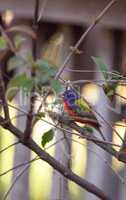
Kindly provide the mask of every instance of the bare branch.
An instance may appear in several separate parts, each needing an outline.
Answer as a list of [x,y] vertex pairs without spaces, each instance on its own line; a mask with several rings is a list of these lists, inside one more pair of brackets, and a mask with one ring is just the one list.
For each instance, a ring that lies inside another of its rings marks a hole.
[[111,83],[118,83],[118,85],[126,85],[126,80],[119,80],[121,81],[115,80],[108,80],[100,79],[102,80],[98,79],[100,80],[93,79],[95,80],[89,79],[91,80],[87,79],[89,80],[79,80],[71,81],[71,84],[75,84],[86,83],[101,83],[101,84],[106,82]]
[[[108,144],[108,145],[120,147],[120,145],[107,141],[102,141],[96,138],[95,136],[95,139],[93,135],[93,138],[91,135],[90,137],[86,136],[85,137],[84,135],[80,137],[86,139],[93,142],[98,142],[102,144]],[[77,135],[79,138],[80,136],[79,134],[75,133],[72,132],[56,125],[42,118],[39,120],[43,121],[52,126],[68,133],[71,134]],[[29,113],[24,110],[14,106],[10,104],[8,104],[9,106],[19,111],[25,115],[29,115],[27,114]],[[71,119],[73,122],[72,118],[67,118],[68,122],[70,121],[71,123]],[[3,123],[7,123],[7,121],[0,124],[3,125]],[[35,113],[33,116],[37,116]],[[52,114],[54,114],[53,112]],[[63,121],[62,123],[64,123]],[[51,112],[50,113],[51,115]]]
[[21,173],[20,171],[19,174],[18,174],[13,182],[7,192],[3,198],[3,200],[5,200],[9,197],[8,196],[12,190],[14,186],[21,176],[27,171],[30,166],[30,164],[26,166],[25,167],[22,171],[21,169]]
[[117,93],[114,94],[122,99],[126,100],[126,97]]
[[120,174],[116,172],[116,171],[108,161],[107,159],[106,159],[98,153],[96,152],[91,148],[85,144],[80,142],[75,139],[72,139],[72,141],[86,147],[90,152],[94,154],[98,157],[99,157],[99,159],[104,161],[104,162],[107,166],[108,167],[109,167],[114,174],[115,175],[116,175],[121,182],[122,184],[126,186],[126,182],[124,178],[121,176],[120,175]]
[[92,133],[90,136],[90,133],[88,133],[81,127],[76,124],[67,117],[66,116],[62,116],[56,113],[52,113],[51,111],[50,116],[53,118],[51,119],[58,120],[59,123],[66,125],[80,133],[80,137],[85,138],[90,141],[92,141],[107,152],[113,156],[117,158],[118,158],[118,152],[114,149],[113,149],[109,143],[108,145],[106,141],[102,141],[98,140],[96,136],[92,136]]
[[29,161],[27,161],[23,163],[17,165],[12,168],[11,168],[4,172],[0,174],[0,177],[5,175],[12,171],[24,166],[29,164],[39,159],[40,158],[36,157],[35,158]]
[[0,24],[0,31],[5,39],[7,43],[10,48],[10,50],[14,53],[16,53],[16,49],[13,43],[9,37],[8,36],[6,32],[2,26]]
[[24,142],[23,133],[9,122],[4,124],[4,120],[1,116],[0,118],[0,123],[2,123],[4,128],[10,130],[13,134],[19,138],[20,142],[37,154],[40,158],[41,159],[45,161],[60,173],[65,177],[74,182],[83,188],[99,197],[100,198],[104,200],[110,200],[110,198],[105,195],[101,190],[94,185],[83,179],[74,173],[69,169],[65,167],[58,161],[51,156],[46,152],[43,150],[30,138],[27,143]]
[[80,45],[84,40],[91,30],[99,23],[102,18],[108,11],[117,1],[118,0],[111,0],[107,5],[95,19],[92,23],[82,35],[73,48],[74,48],[75,51],[70,51],[70,52],[67,56],[65,60],[61,66],[55,77],[55,79],[58,79],[64,70],[66,66],[66,65],[71,58],[74,53]]
[[72,181],[73,181],[80,186],[90,192],[94,194],[100,198],[104,200],[108,200],[111,198],[107,197],[106,196],[106,195],[94,185],[83,179],[74,173],[69,169],[65,167],[58,161],[57,161],[53,158],[47,153],[43,151],[39,146],[38,148],[38,145],[32,141],[29,141],[28,146],[28,147],[39,155],[41,159],[46,161],[49,164],[55,169],[59,172],[65,177]]
[[[87,139],[89,141],[96,142],[106,145],[104,144],[112,146],[121,147],[121,146],[112,142],[99,140],[99,139],[93,136],[88,134],[89,135],[81,135],[77,133],[75,133],[66,129],[62,127],[59,127],[59,126],[52,123],[46,120],[41,118],[40,120],[45,122],[50,125],[62,131],[65,131],[65,133],[72,134],[84,139]],[[68,125],[69,123],[72,124],[70,123],[74,121],[70,118],[68,118],[64,116],[63,118],[62,116],[63,121],[62,122],[60,121],[62,124]],[[54,116],[52,116],[53,114],[56,115],[54,114],[58,115],[56,113],[52,113],[52,115],[51,115],[53,119]],[[65,123],[66,121],[67,118],[67,123]],[[59,118],[59,115],[58,116]]]
[[2,74],[2,70],[0,66],[0,106],[3,106],[4,112],[4,113],[6,120],[9,120],[10,119],[8,106],[7,103],[5,95],[5,87],[3,78]]
[[[24,166],[32,163],[35,161],[40,159],[37,155],[36,157],[32,159],[29,161],[24,162],[17,165],[12,168],[11,168],[4,172],[0,174],[0,177],[5,175],[12,171]],[[64,137],[61,138],[55,142],[44,149],[44,150],[48,150],[49,149],[64,139]]]
[[43,0],[42,3],[42,4],[38,18],[37,22],[38,22],[43,18],[45,9],[48,2],[48,0]]
[[0,154],[1,154],[5,151],[14,146],[15,146],[21,142],[18,142],[20,141],[16,142],[8,146],[1,150],[0,149]]

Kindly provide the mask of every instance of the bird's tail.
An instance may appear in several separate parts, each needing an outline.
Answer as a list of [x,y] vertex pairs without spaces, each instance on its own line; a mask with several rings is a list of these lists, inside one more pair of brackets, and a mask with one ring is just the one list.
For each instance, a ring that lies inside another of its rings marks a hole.
[[76,116],[71,117],[73,118],[75,122],[77,122],[88,125],[96,129],[100,134],[103,140],[106,140],[100,128],[101,128],[101,126],[98,122],[98,121],[94,119],[84,118],[83,118]]

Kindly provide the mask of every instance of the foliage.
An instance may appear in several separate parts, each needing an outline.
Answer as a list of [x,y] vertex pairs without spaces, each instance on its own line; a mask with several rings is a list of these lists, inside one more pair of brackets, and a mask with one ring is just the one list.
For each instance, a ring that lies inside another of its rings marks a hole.
[[93,60],[96,65],[101,72],[105,81],[105,82],[102,86],[105,93],[107,97],[111,100],[113,100],[113,98],[115,94],[116,89],[118,81],[120,81],[126,78],[124,77],[126,76],[120,75],[122,74],[116,71],[114,71],[110,72],[108,69],[107,65],[103,62],[101,58],[96,57],[92,57]]
[[41,143],[42,147],[46,147],[44,146],[51,141],[53,139],[54,135],[53,129],[50,129],[50,130],[44,133],[42,137]]
[[92,57],[93,60],[96,65],[100,70],[105,80],[107,80],[109,76],[108,77],[108,72],[107,67],[100,58],[94,57]]
[[3,50],[7,49],[7,43],[4,37],[0,36],[0,51]]

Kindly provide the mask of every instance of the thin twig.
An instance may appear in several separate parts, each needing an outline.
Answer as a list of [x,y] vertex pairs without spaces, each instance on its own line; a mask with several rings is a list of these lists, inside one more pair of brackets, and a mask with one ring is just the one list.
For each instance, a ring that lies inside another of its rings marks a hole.
[[38,23],[44,16],[44,12],[48,2],[48,0],[43,0],[42,3],[41,7],[37,21]]
[[[74,133],[68,130],[61,127],[59,127],[56,125],[42,118],[39,119],[44,122],[45,122],[50,125],[63,131],[67,132],[71,134],[74,134],[80,137],[79,134]],[[112,143],[113,142],[106,141],[102,141],[98,139],[95,139],[90,137],[89,139],[88,137],[88,140],[97,142],[110,145],[120,147],[120,145]],[[11,105],[12,104],[8,104],[8,105],[13,107],[15,109],[20,111],[21,112],[25,114],[23,115],[28,115],[28,112],[24,110]],[[70,119],[71,118],[68,118],[68,122]],[[87,139],[83,136],[84,137],[81,136],[83,138]],[[34,116],[37,116],[35,113]],[[7,123],[6,121],[5,123]],[[2,123],[1,125],[3,125]]]
[[24,166],[29,164],[39,159],[40,158],[36,157],[32,159],[32,160],[24,162],[15,166],[0,174],[0,178],[1,177],[7,174],[12,171]]
[[15,179],[12,183],[10,187],[7,192],[3,198],[3,200],[5,200],[9,197],[8,196],[12,190],[13,188],[13,187],[19,179],[28,169],[30,165],[26,166],[25,167],[22,171],[21,169],[21,172],[19,172]]
[[3,106],[4,114],[6,120],[9,120],[10,118],[9,111],[6,99],[5,92],[5,86],[2,74],[2,70],[0,65],[0,106]]
[[[126,80],[126,77],[124,75],[118,74],[116,73],[118,72],[112,71],[107,71],[107,72],[103,70],[92,70],[78,69],[65,68],[65,71],[79,73],[100,73],[105,72],[106,74],[113,75],[117,75],[118,77],[123,79]],[[89,66],[84,66],[85,69],[85,67],[89,68]],[[75,68],[74,66],[73,68]]]
[[[35,158],[29,161],[16,166],[13,168],[3,173],[2,175],[0,173],[0,176],[2,176],[6,174],[11,171],[20,167],[27,165],[23,170],[23,171],[20,172],[15,179],[6,193],[3,200],[6,200],[13,188],[16,183],[19,179],[24,173],[26,171],[27,171],[30,166],[30,164],[40,159],[37,155]],[[61,138],[54,143],[50,145],[46,148],[44,149],[47,150],[55,145],[64,139],[64,137]]]
[[[42,149],[30,138],[28,142],[26,143],[24,143],[23,137],[23,133],[12,124],[10,123],[12,122],[9,122],[4,125],[3,124],[3,128],[7,129],[11,132],[17,137],[18,137],[22,144],[23,144],[31,150],[35,152],[41,159],[42,160],[46,161],[51,166],[65,177],[74,182],[83,188],[87,190],[87,191],[92,193],[98,197],[104,200],[110,200],[110,198],[104,194],[105,193],[93,184],[84,179],[83,179],[74,173],[69,169],[67,168],[62,164]],[[0,115],[0,122],[4,123],[4,120]]]
[[[85,99],[83,95],[81,98],[84,99],[84,100],[88,105],[90,109],[91,109],[93,114],[95,113],[105,122],[108,127],[110,127],[121,140],[123,142],[124,142],[123,138],[122,138],[116,129],[114,128],[113,127],[102,115],[102,114],[99,113],[95,108],[91,106],[89,102],[88,102],[86,98]],[[69,83],[72,88],[80,95],[76,89],[75,89],[71,83],[72,82]]]
[[[83,135],[85,134],[81,135],[76,133],[68,130],[64,128],[58,126],[42,118],[39,120],[43,120],[41,121],[45,122],[50,125],[62,131],[65,131],[67,133],[78,136],[80,138],[86,139],[93,142],[99,142],[99,143],[113,146],[120,147],[120,145],[116,144],[113,143],[108,141],[104,141],[100,140],[93,136],[89,136],[91,135],[87,136]],[[68,122],[70,119],[69,117]]]
[[122,99],[126,100],[126,96],[125,98],[123,95],[116,93],[114,94]]
[[55,79],[58,79],[64,70],[66,66],[66,65],[71,58],[74,53],[80,45],[84,40],[86,37],[95,26],[99,23],[102,18],[108,11],[117,1],[118,0],[111,0],[107,5],[95,19],[92,23],[82,35],[73,48],[74,48],[75,51],[70,51],[65,60],[58,71],[55,77]]
[[[19,164],[15,166],[0,174],[0,177],[5,175],[12,171],[24,166],[32,163],[35,161],[41,159],[37,156],[35,157],[34,158],[30,160]],[[63,137],[61,138],[52,144],[48,146],[44,149],[45,151],[49,149],[54,146],[60,142],[65,138]]]
[[102,80],[98,79],[100,80],[92,79],[94,80],[88,79],[86,80],[82,79],[84,80],[79,80],[71,81],[71,84],[76,84],[89,83],[107,83],[105,82],[110,83],[118,83],[118,85],[126,85],[126,80],[109,80],[111,79],[107,80],[101,79]]
[[6,147],[1,150],[0,149],[0,154],[1,154],[5,151],[14,146],[20,143],[19,141],[17,142],[16,142],[12,144],[10,144],[10,145]]
[[[93,142],[97,142],[102,144],[106,144],[114,146],[116,146],[120,147],[120,145],[112,143],[113,142],[105,141],[101,141],[98,139],[90,137],[89,138],[85,137],[84,136],[83,134],[83,138],[84,138]],[[75,134],[77,133],[73,133],[68,130],[62,128],[57,126],[57,125],[54,124],[42,118],[39,120],[41,120],[47,123],[52,126],[61,130],[66,131],[71,134]],[[15,109],[17,109],[21,112],[27,115],[28,115],[28,112],[25,111],[21,109],[17,108],[16,107],[9,104],[11,106]],[[111,126],[112,129],[118,133],[118,132],[109,124],[110,123],[105,120],[104,119],[101,115],[99,116],[103,118],[102,119],[109,125],[107,126]],[[78,136],[80,137],[79,133]],[[69,118],[68,121],[70,120]],[[34,115],[35,117],[35,114]]]
[[119,175],[114,168],[112,168],[111,164],[106,160],[108,159],[106,159],[98,153],[93,150],[88,146],[87,145],[80,142],[74,139],[72,139],[72,141],[77,143],[81,145],[86,147],[89,151],[93,153],[98,157],[99,157],[99,159],[104,161],[104,162],[107,166],[108,167],[110,168],[112,172],[116,175],[121,182],[122,184],[126,186],[126,182],[124,178]]
[[94,112],[106,123],[107,126],[108,124],[108,128],[109,126],[120,139],[123,143],[125,141],[123,139],[115,128],[113,128],[113,126],[101,115],[97,110],[93,109]]
[[114,127],[115,126],[125,127],[126,129],[126,125],[122,124],[120,124],[117,122],[118,123],[113,123]]
[[[87,99],[83,97],[85,96],[82,96],[82,100],[83,98],[84,100],[88,105],[89,107],[92,111],[92,113],[96,113],[106,124],[106,126],[107,124],[109,128],[110,127],[121,140],[123,142],[124,142],[123,138],[122,138],[116,129],[114,128],[113,127],[102,115],[102,114],[99,113],[95,108],[90,105],[90,103],[86,100]],[[76,90],[76,92],[80,95],[78,92],[73,86],[71,83],[72,82],[69,83],[72,88],[74,88],[74,90]]]
[[12,41],[11,41],[3,27],[0,25],[0,31],[5,39],[7,43],[10,48],[10,50],[14,53],[16,53],[16,49]]

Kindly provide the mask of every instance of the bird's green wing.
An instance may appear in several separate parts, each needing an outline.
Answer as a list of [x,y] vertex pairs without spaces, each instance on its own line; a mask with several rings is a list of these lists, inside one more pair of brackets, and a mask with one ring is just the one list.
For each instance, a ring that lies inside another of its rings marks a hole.
[[78,98],[75,102],[75,103],[78,107],[78,113],[79,111],[80,109],[80,112],[90,112],[91,111],[90,107],[86,101],[84,101],[81,97],[79,100]]

